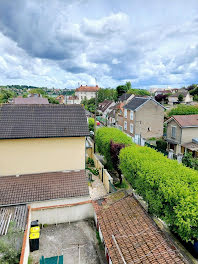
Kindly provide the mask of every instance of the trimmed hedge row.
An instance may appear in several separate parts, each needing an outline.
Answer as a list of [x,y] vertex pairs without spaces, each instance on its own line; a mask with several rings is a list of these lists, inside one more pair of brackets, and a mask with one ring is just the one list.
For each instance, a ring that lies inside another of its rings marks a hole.
[[192,169],[190,169],[175,161],[167,159],[164,155],[148,147],[139,147],[134,145],[120,150],[120,167],[122,172],[126,178],[143,198],[147,201],[149,208],[149,212],[163,219],[170,227],[170,228],[180,236],[183,241],[193,241],[198,240],[198,172]]
[[112,165],[112,161],[110,153],[110,142],[113,141],[114,143],[118,143],[123,144],[127,146],[134,144],[131,138],[121,131],[119,129],[115,128],[104,127],[97,130],[96,135],[95,141],[97,149],[98,152],[105,157],[108,167],[110,168],[114,167]]
[[171,109],[168,113],[168,115],[169,117],[173,115],[187,115],[198,114],[198,108],[197,106],[187,105],[179,105],[176,107]]

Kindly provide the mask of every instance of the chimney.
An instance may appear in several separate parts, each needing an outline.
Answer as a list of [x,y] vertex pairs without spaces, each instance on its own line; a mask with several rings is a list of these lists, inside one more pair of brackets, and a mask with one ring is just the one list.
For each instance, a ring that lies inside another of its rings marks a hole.
[[98,85],[95,86],[98,87]]

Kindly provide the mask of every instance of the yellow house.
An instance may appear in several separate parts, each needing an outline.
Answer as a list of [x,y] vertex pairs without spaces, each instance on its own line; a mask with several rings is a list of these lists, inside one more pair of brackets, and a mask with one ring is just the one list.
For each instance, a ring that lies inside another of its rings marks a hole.
[[85,168],[85,140],[89,133],[87,122],[84,109],[79,105],[54,105],[51,104],[47,105],[0,105],[0,176],[4,176],[28,174],[39,173],[63,171],[84,170]]
[[167,123],[167,131],[166,140],[168,144],[168,150],[172,149],[173,150],[175,154],[180,154],[178,153],[184,154],[187,152],[192,152],[193,157],[198,157],[198,115],[196,114],[194,115],[175,115],[168,119],[165,123],[166,125]]

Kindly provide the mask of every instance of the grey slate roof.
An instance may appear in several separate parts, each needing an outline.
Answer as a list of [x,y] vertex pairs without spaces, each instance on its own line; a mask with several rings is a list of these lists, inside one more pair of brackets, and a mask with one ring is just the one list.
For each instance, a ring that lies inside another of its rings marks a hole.
[[13,176],[0,177],[0,206],[24,204],[37,201],[41,201],[73,197],[87,196],[89,195],[88,182],[87,175],[85,170],[78,170],[80,171],[57,172],[53,172],[36,174],[32,174],[20,175],[19,177]]
[[124,109],[125,109],[134,110],[132,111],[136,110],[136,109],[147,101],[151,99],[150,98],[140,97],[133,97],[135,98],[131,98],[133,99],[129,101],[124,107]]
[[132,94],[125,93],[121,95],[118,99],[120,101],[124,101],[128,99]]
[[8,105],[4,104],[0,106],[0,139],[24,138],[67,137],[72,137],[89,136],[89,131],[87,121],[84,110],[81,105],[55,105],[51,104],[45,105]]

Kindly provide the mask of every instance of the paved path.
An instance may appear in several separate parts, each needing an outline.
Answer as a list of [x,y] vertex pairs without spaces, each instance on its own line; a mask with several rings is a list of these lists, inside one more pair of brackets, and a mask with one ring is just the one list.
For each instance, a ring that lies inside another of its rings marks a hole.
[[92,179],[94,180],[89,187],[89,191],[90,193],[91,199],[94,199],[99,198],[107,194],[107,192],[102,182],[99,178],[99,176],[92,175]]

